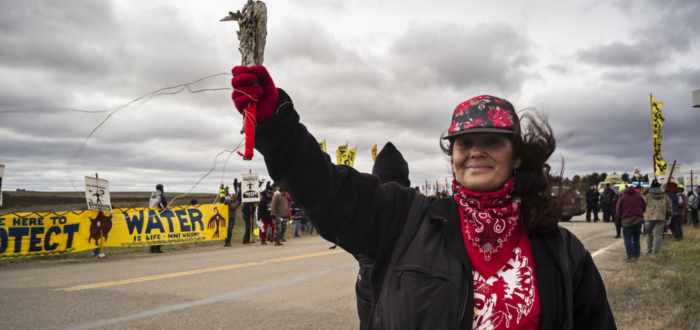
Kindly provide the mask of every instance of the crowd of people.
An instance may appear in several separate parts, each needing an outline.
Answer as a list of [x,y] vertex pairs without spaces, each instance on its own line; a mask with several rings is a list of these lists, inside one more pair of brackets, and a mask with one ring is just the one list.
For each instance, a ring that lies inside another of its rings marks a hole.
[[304,217],[299,207],[294,204],[290,195],[276,184],[267,183],[266,187],[260,194],[260,202],[251,202],[241,203],[240,185],[236,179],[234,185],[234,193],[228,195],[229,187],[220,186],[220,203],[228,204],[229,212],[229,218],[227,234],[224,247],[230,247],[238,207],[240,207],[245,228],[242,244],[246,245],[255,243],[252,233],[253,224],[257,225],[259,229],[260,244],[265,246],[269,242],[276,246],[282,246],[286,242],[285,235],[289,223],[293,222],[294,237],[301,237],[300,233],[307,232],[313,235],[314,225]]
[[591,213],[594,213],[594,221],[598,221],[597,206],[599,198],[603,211],[603,222],[615,222],[617,234],[615,238],[623,237],[627,254],[626,261],[630,262],[638,259],[641,254],[641,236],[646,236],[647,244],[646,254],[656,254],[661,250],[664,233],[670,232],[670,236],[676,240],[683,240],[683,223],[698,227],[698,206],[700,187],[686,193],[684,185],[672,181],[663,185],[653,179],[649,189],[644,189],[642,185],[629,185],[621,184],[617,193],[608,184],[601,194],[592,186],[586,194],[587,208],[587,222],[591,221]]

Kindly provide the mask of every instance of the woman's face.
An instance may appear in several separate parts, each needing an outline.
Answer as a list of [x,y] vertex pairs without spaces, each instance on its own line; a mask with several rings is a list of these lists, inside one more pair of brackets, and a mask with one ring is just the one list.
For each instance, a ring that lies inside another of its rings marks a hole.
[[472,133],[459,136],[455,139],[451,163],[452,170],[455,174],[458,183],[473,192],[494,192],[501,188],[510,177],[514,169],[521,165],[521,160],[516,158],[508,135],[496,133]]

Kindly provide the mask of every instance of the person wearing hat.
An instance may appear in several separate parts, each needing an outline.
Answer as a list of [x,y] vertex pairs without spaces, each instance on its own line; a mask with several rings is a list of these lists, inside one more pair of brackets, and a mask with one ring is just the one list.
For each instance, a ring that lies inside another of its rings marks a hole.
[[586,219],[587,222],[591,222],[591,211],[594,215],[594,222],[599,222],[598,211],[598,206],[600,194],[596,189],[595,185],[591,185],[585,195],[587,204]]
[[[153,202],[151,207],[157,207],[160,209],[159,214],[161,214],[166,211],[168,206],[166,198],[164,195],[164,188],[162,184],[156,184],[156,190],[152,195],[152,200]],[[163,245],[152,245],[148,247],[150,253],[164,253],[161,249]]]
[[603,210],[603,222],[611,222],[612,218],[614,221],[614,212],[615,206],[614,202],[616,194],[611,187],[612,186],[608,183],[605,188],[601,196],[601,203]]
[[281,241],[284,237],[284,233],[283,226],[288,220],[288,205],[286,197],[286,194],[283,189],[279,189],[277,186],[273,186],[277,191],[274,192],[271,203],[271,214],[273,218],[274,227],[275,227],[274,231],[273,246],[279,246],[283,245]]
[[273,191],[270,189],[264,191],[259,202],[257,211],[258,213],[258,219],[260,219],[262,226],[260,230],[261,245],[266,245],[266,236],[269,240],[269,236],[274,235],[274,225],[272,221],[273,217],[271,213],[271,204],[273,195]]
[[682,232],[682,227],[686,221],[686,209],[688,205],[688,197],[684,192],[684,188],[685,188],[683,184],[678,184],[677,188],[678,192],[679,205],[678,206],[679,226],[681,229],[680,231]]
[[677,183],[670,181],[666,183],[665,192],[670,199],[672,204],[673,215],[669,224],[669,229],[672,234],[674,239],[681,240],[683,236],[682,229],[682,217],[679,216],[679,205],[681,205],[681,201],[678,195],[679,191]]
[[619,199],[616,206],[616,211],[621,219],[623,236],[625,246],[627,254],[625,261],[629,262],[636,261],[639,257],[641,253],[641,249],[640,238],[642,227],[644,220],[644,214],[646,203],[644,199],[639,193],[635,186],[630,185]]
[[[387,142],[377,155],[372,170],[372,174],[378,176],[382,184],[395,183],[405,187],[410,187],[409,170],[408,164],[400,151],[396,148],[392,142]],[[355,287],[358,314],[360,321],[360,330],[366,330],[369,326],[369,318],[373,299],[370,279],[372,270],[374,266],[374,259],[368,255],[360,254],[353,255],[358,262],[360,267]],[[415,191],[419,194],[419,190]]]
[[351,167],[334,165],[302,123],[290,97],[275,85],[265,68],[237,66],[232,70],[233,102],[241,114],[249,105],[256,104],[255,148],[263,155],[270,176],[277,182],[283,182],[325,239],[336,243],[349,253],[368,255],[374,259],[371,281],[373,299],[368,328],[377,329],[616,329],[602,279],[590,254],[576,236],[558,224],[561,198],[551,195],[552,176],[547,161],[557,147],[553,131],[543,116],[529,115],[528,125],[522,124],[511,103],[504,99],[487,95],[477,96],[459,104],[453,112],[449,128],[441,143],[453,173],[453,197],[439,199],[415,193],[414,189],[396,184],[382,184],[378,176],[362,173]]
[[663,235],[666,219],[669,219],[672,215],[672,202],[668,196],[664,194],[658,181],[654,180],[650,186],[649,193],[644,196],[646,204],[646,209],[644,213],[645,227],[647,242],[647,254],[658,253],[661,248],[663,240]]
[[219,188],[219,203],[224,203],[225,201],[226,195],[227,197],[226,190],[223,183],[222,183]]

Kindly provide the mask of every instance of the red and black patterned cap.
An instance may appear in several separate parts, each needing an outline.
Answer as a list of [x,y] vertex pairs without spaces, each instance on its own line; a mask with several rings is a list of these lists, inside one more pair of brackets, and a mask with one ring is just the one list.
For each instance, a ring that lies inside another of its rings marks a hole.
[[448,135],[443,138],[449,139],[462,134],[470,133],[491,132],[495,133],[514,134],[515,124],[514,120],[516,116],[514,109],[511,103],[505,99],[487,95],[481,95],[470,99],[458,105],[454,111],[451,125],[448,131]]

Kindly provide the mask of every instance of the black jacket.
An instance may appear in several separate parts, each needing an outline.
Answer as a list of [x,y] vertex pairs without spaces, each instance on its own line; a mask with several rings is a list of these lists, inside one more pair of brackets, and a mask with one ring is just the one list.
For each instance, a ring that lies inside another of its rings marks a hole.
[[[471,266],[461,232],[461,221],[455,200],[428,198],[395,183],[381,184],[378,177],[361,173],[350,167],[332,164],[329,155],[321,151],[316,140],[302,125],[290,99],[283,90],[279,90],[279,109],[270,120],[256,127],[256,148],[264,157],[270,176],[290,193],[295,201],[316,225],[319,232],[325,239],[336,243],[350,253],[368,255],[376,260],[371,279],[374,296],[371,323],[372,329],[471,329],[474,304]],[[616,329],[603,282],[591,257],[577,238],[563,228],[549,235],[533,234],[531,239],[540,295],[540,329]],[[416,272],[433,278],[423,282],[402,278],[398,271]],[[426,288],[436,289],[437,295]],[[416,302],[408,307],[406,302]]]
[[590,189],[585,193],[586,201],[588,206],[593,206],[597,204],[598,204],[599,200],[600,193],[596,190],[590,190]]
[[272,220],[273,218],[271,214],[271,203],[272,199],[267,197],[265,194],[262,194],[260,201],[258,205],[257,214],[259,219],[261,219]]
[[255,204],[250,202],[248,202],[242,204],[242,212],[244,219],[249,220],[251,215],[255,214],[256,208]]

